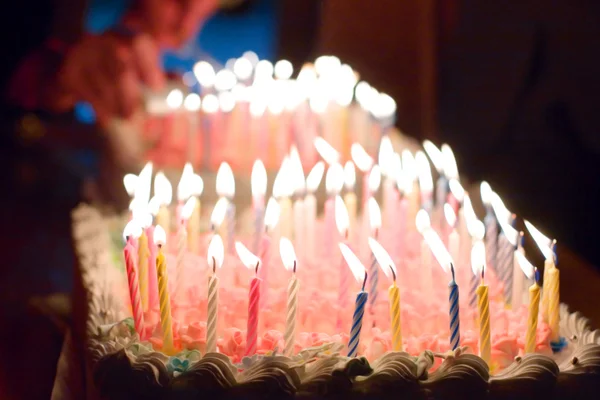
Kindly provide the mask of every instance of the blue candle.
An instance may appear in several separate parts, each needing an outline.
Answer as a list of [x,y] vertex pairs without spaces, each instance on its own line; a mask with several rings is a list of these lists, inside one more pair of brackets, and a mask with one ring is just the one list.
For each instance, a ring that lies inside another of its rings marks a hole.
[[448,286],[449,286],[449,301],[450,309],[449,313],[450,319],[450,345],[452,350],[457,349],[460,343],[460,332],[459,309],[459,289],[457,284],[455,280],[455,273],[453,265],[451,264],[452,279]]
[[365,290],[365,284],[367,280],[367,273],[365,270],[365,276],[362,287],[361,291],[357,294],[353,319],[348,348],[348,357],[356,357],[360,340],[360,335],[361,331],[365,305],[368,299],[368,294]]

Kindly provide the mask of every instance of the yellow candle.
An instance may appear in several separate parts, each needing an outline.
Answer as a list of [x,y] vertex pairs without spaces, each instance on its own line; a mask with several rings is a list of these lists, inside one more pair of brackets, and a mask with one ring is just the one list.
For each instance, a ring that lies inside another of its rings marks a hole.
[[398,288],[395,282],[389,287],[388,293],[390,305],[391,328],[392,338],[392,347],[393,351],[403,351],[401,329],[400,302],[400,293]]
[[284,237],[291,238],[293,233],[292,212],[292,204],[291,200],[288,196],[284,196],[279,199],[280,211],[280,215],[281,235]]
[[560,298],[559,291],[559,271],[553,263],[548,272],[549,285],[548,290],[544,295],[544,297],[548,294],[548,323],[551,330],[551,341],[558,342],[559,338],[559,322],[560,318],[559,313]]
[[344,201],[346,208],[348,212],[349,220],[349,238],[353,239],[356,231],[356,225],[357,203],[357,197],[354,191],[348,191],[344,196]]
[[201,204],[199,198],[195,203],[194,209],[191,216],[188,221],[187,226],[187,241],[188,249],[190,252],[195,254],[198,253],[198,249],[200,229],[201,208]]
[[161,246],[160,245],[156,261],[159,294],[161,327],[163,334],[163,351],[167,353],[174,350],[173,341],[172,323],[170,298],[168,288],[168,280],[166,266],[166,260]]
[[549,272],[551,268],[555,268],[553,260],[549,259],[546,259],[544,265],[543,287],[542,296],[542,317],[544,322],[548,323],[549,319],[548,307],[549,305],[549,291],[550,283]]
[[477,289],[479,321],[479,332],[480,336],[479,343],[480,357],[489,365],[491,358],[490,322],[488,291],[488,286],[483,283],[483,273],[482,276],[482,282]]
[[143,311],[148,311],[148,266],[149,254],[148,239],[144,229],[142,233],[138,240],[138,263],[139,287]]
[[537,339],[537,329],[539,308],[540,298],[540,287],[536,281],[529,289],[529,294],[530,302],[527,329],[525,342],[525,346],[524,350],[525,354],[532,353],[535,351]]

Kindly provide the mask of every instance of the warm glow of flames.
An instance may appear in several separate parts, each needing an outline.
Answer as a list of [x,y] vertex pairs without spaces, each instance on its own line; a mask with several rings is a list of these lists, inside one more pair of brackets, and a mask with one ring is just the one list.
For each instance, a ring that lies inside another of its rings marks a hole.
[[467,194],[465,194],[463,200],[463,214],[466,221],[468,226],[468,224],[478,220],[477,216],[473,208],[472,203],[470,200],[470,196]]
[[291,162],[289,157],[285,156],[283,160],[279,170],[275,178],[273,185],[272,193],[275,198],[289,197],[293,194],[294,190],[293,172]]
[[217,96],[213,94],[207,94],[201,103],[202,110],[204,113],[211,114],[216,113],[219,109],[219,100]]
[[220,226],[223,222],[228,208],[229,202],[226,198],[222,197],[216,202],[211,215],[211,223],[215,228]]
[[123,183],[126,191],[129,196],[132,197],[134,196],[138,180],[138,176],[134,174],[126,174],[123,179]]
[[267,206],[265,211],[264,224],[267,230],[272,230],[276,227],[279,220],[280,212],[280,207],[279,203],[272,196],[267,202]]
[[453,228],[455,227],[457,219],[456,212],[455,214],[454,210],[450,204],[446,203],[444,205],[444,212],[445,218],[449,226]]
[[343,186],[344,182],[344,174],[343,167],[339,163],[335,163],[330,165],[327,171],[326,178],[326,191],[328,195],[337,195],[341,190]]
[[317,162],[308,175],[306,182],[307,191],[313,193],[317,190],[319,186],[323,176],[325,170],[325,166],[323,161]]
[[339,70],[341,66],[341,62],[339,58],[335,56],[324,55],[318,57],[315,61],[314,65],[315,69],[320,76],[330,76]]
[[219,234],[214,234],[212,237],[208,247],[207,254],[207,262],[210,267],[214,266],[216,270],[220,269],[222,267],[224,260],[224,246],[222,238]]
[[267,60],[260,60],[255,67],[255,73],[254,82],[262,82],[271,80],[273,76],[274,68],[273,64]]
[[265,167],[263,163],[259,158],[254,163],[252,170],[251,177],[251,191],[253,197],[264,196],[266,192],[267,188],[267,173]]
[[367,82],[361,81],[356,86],[354,92],[355,99],[359,103],[362,108],[366,110],[370,110],[378,99],[379,93],[376,89],[369,85]]
[[302,163],[299,153],[295,145],[291,147],[290,154],[290,174],[292,175],[291,184],[294,193],[300,195],[304,194],[306,188],[305,179]]
[[518,251],[514,253],[516,254],[517,261],[523,272],[527,277],[529,279],[534,279],[535,269],[534,267],[527,259],[522,253]]
[[293,245],[288,238],[282,237],[280,240],[279,251],[280,249],[280,256],[283,264],[285,268],[289,271],[294,270],[295,265],[297,270],[297,259]]
[[352,159],[359,170],[360,170],[364,173],[368,172],[372,167],[374,162],[372,158],[366,151],[359,143],[353,143],[351,147],[351,155]]
[[224,113],[228,113],[232,111],[235,107],[236,102],[236,98],[234,94],[232,92],[226,91],[227,92],[223,92],[219,93],[218,97],[219,105],[219,109]]
[[452,194],[455,197],[459,203],[462,203],[464,199],[465,195],[465,190],[457,179],[450,179],[449,183],[449,187]]
[[161,204],[160,198],[156,196],[153,196],[148,203],[148,209],[151,214],[155,216],[157,215]]
[[496,192],[492,192],[491,204],[496,215],[497,220],[499,224],[504,235],[507,239],[513,246],[517,246],[518,237],[519,235],[517,230],[513,228],[510,222],[512,219],[512,215],[508,209],[507,209],[502,200]]
[[219,196],[223,197],[233,198],[235,194],[235,181],[233,173],[231,168],[228,163],[224,162],[220,165],[217,173],[216,180],[216,191]]
[[123,231],[123,237],[126,242],[128,237],[138,238],[142,233],[142,229],[139,223],[134,219],[132,219],[132,220],[128,222]]
[[234,63],[233,67],[233,71],[236,76],[239,80],[246,80],[250,78],[252,74],[253,70],[253,66],[251,61],[244,57],[239,57]]
[[425,153],[421,151],[417,151],[415,158],[418,174],[419,184],[421,191],[429,193],[433,191],[433,182],[431,170],[429,162]]
[[149,206],[147,203],[139,202],[132,202],[133,204],[131,208],[132,212],[132,219],[136,221],[142,228],[148,228],[152,223],[152,216],[150,213]]
[[434,256],[444,271],[447,273],[452,262],[452,258],[444,244],[438,235],[433,229],[429,228],[423,232],[423,237],[427,244],[431,250]]
[[475,220],[469,221],[467,223],[467,229],[472,238],[478,240],[483,240],[483,239],[485,235],[485,225],[480,221],[476,219]]
[[406,179],[406,185],[411,185],[411,188],[413,182],[417,179],[418,173],[416,161],[413,155],[410,151],[405,149],[401,152],[402,162],[402,168],[404,175],[404,179]]
[[159,197],[161,205],[168,205],[171,203],[173,194],[172,186],[162,171],[161,171],[156,174],[154,181],[154,189],[155,197]]
[[371,237],[369,237],[368,240],[370,248],[378,263],[381,268],[388,279],[394,281],[397,276],[397,270],[394,262],[389,254],[378,241]]
[[168,107],[172,109],[176,109],[182,106],[184,98],[184,96],[181,90],[177,89],[172,89],[169,93],[166,98],[166,102]]
[[195,207],[197,201],[196,197],[193,196],[189,198],[188,199],[184,205],[181,210],[181,218],[184,220],[188,220],[191,216]]
[[191,189],[190,194],[192,196],[199,196],[203,193],[204,185],[202,178],[197,174],[193,174],[190,178],[190,185]]
[[134,197],[140,201],[146,203],[149,201],[151,188],[152,178],[153,164],[149,161],[143,168],[138,176],[137,183],[135,187],[134,193]]
[[371,193],[375,193],[379,189],[381,181],[381,171],[379,166],[378,165],[374,165],[369,174],[368,182],[368,186]]
[[472,271],[475,276],[481,276],[482,272],[485,267],[486,259],[485,250],[485,246],[482,241],[478,241],[473,244],[471,252],[471,263]]
[[527,229],[531,235],[539,249],[547,260],[554,260],[554,255],[551,247],[552,245],[552,240],[543,234],[532,224],[528,220],[524,220]]
[[423,147],[429,158],[433,164],[438,173],[442,174],[444,170],[444,157],[440,149],[434,144],[428,140],[423,141]]
[[391,140],[388,135],[382,137],[379,150],[378,157],[378,162],[381,168],[382,175],[383,175],[389,178],[393,178],[394,172],[394,151],[393,146]]
[[338,231],[342,237],[346,236],[347,231],[349,227],[349,215],[345,204],[340,195],[335,197],[334,210],[335,208],[335,220]]
[[379,93],[377,97],[375,97],[373,102],[370,107],[370,110],[374,117],[378,119],[384,119],[393,117],[396,113],[397,107],[396,103],[392,97],[387,94],[383,93]]
[[417,212],[416,219],[416,227],[419,233],[423,234],[426,230],[430,228],[430,219],[429,214],[424,210],[422,209]]
[[381,210],[375,198],[371,197],[368,201],[369,220],[371,229],[373,230],[377,230],[381,228],[382,222]]
[[224,91],[231,90],[237,83],[237,78],[235,74],[231,70],[227,69],[221,69],[216,73],[214,85],[216,90],[220,91]]
[[326,140],[321,137],[316,137],[313,142],[316,149],[319,154],[327,164],[331,165],[338,162],[340,155]]
[[190,197],[192,189],[191,186],[194,173],[193,174],[193,169],[192,165],[188,161],[184,166],[177,188],[177,198],[179,201],[183,201]]
[[366,270],[362,263],[361,263],[359,259],[354,253],[347,245],[343,243],[339,243],[339,247],[346,262],[357,282],[361,283],[365,278]]
[[441,148],[444,160],[444,175],[449,179],[458,179],[459,175],[457,166],[454,154],[450,146],[444,143]]
[[344,184],[345,188],[349,191],[353,191],[356,181],[356,173],[354,163],[351,161],[347,161],[344,166]]
[[293,73],[293,65],[287,60],[280,60],[275,63],[274,70],[275,79],[276,78],[281,80],[285,80],[290,79]]
[[488,206],[491,205],[492,198],[492,194],[493,192],[491,187],[488,182],[484,181],[482,181],[480,185],[480,190],[481,198],[483,203]]
[[166,243],[166,234],[164,228],[160,225],[156,225],[154,231],[153,237],[155,245],[165,245]]
[[186,96],[183,104],[185,109],[188,111],[193,112],[200,110],[201,106],[201,99],[199,95],[195,93],[191,93]]
[[260,259],[244,246],[242,242],[236,241],[235,243],[235,247],[237,254],[241,261],[247,268],[251,269],[255,269],[260,263]]
[[193,68],[193,72],[196,78],[200,84],[204,87],[208,88],[213,86],[215,82],[215,71],[212,65],[205,61],[201,61],[196,63]]

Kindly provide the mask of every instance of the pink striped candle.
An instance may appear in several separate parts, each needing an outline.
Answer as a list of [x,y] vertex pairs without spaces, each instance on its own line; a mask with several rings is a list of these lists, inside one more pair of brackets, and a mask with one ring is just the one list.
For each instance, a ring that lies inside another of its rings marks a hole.
[[[246,351],[245,356],[251,356],[256,353],[257,345],[259,308],[261,289],[260,291],[261,279],[255,276],[250,283],[248,313],[247,328]],[[256,275],[258,272],[258,263],[255,270]]]
[[131,239],[128,235],[127,242],[124,248],[124,253],[129,289],[131,303],[135,328],[142,340],[145,338],[143,310],[140,297],[139,284],[135,263],[135,254],[136,252]]

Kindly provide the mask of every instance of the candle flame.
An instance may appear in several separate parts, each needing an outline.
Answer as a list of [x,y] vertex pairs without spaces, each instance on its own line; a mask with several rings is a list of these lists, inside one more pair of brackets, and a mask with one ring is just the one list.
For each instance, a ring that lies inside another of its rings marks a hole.
[[444,172],[444,157],[440,149],[434,144],[428,140],[423,141],[423,147],[429,158],[440,175]]
[[496,192],[492,192],[491,203],[498,222],[505,237],[513,246],[517,246],[518,235],[519,237],[518,231],[511,226],[510,222],[512,219],[512,215],[508,209],[505,206],[502,200]]
[[310,172],[306,180],[306,187],[309,192],[314,193],[318,188],[322,179],[324,173],[325,167],[323,161],[318,161],[315,165]]
[[280,60],[275,63],[274,70],[274,72],[275,78],[279,79],[284,80],[290,79],[293,73],[293,66],[291,62],[287,60]]
[[547,260],[554,260],[554,255],[551,247],[552,245],[552,240],[543,234],[532,224],[528,220],[524,220],[527,229],[531,235],[539,249]]
[[379,150],[378,158],[378,162],[381,168],[382,175],[383,175],[389,178],[393,178],[394,172],[394,151],[392,142],[389,136],[386,135],[382,137]]
[[323,76],[332,75],[339,70],[341,66],[341,62],[339,58],[335,56],[329,55],[318,56],[314,64],[315,69],[319,75]]
[[169,92],[169,93],[166,98],[166,102],[168,107],[172,109],[176,109],[180,107],[183,103],[184,97],[182,91],[178,89],[174,89]]
[[467,229],[472,238],[476,239],[477,240],[481,240],[484,238],[485,234],[485,225],[480,221],[476,219],[475,220],[469,221],[467,223]]
[[339,247],[346,262],[357,282],[359,283],[365,279],[366,270],[358,258],[354,253],[347,245],[343,243],[339,243]]
[[478,221],[477,215],[476,215],[472,205],[472,202],[470,200],[470,196],[467,194],[465,194],[463,200],[463,212],[464,218],[467,224],[468,227],[470,223],[477,221]]
[[184,220],[188,220],[191,216],[195,207],[197,200],[193,195],[192,197],[188,198],[188,199],[184,205],[181,210],[181,218]]
[[211,93],[212,94],[207,94],[203,99],[201,103],[202,111],[207,114],[212,114],[216,113],[219,109],[219,100],[217,96]]
[[281,259],[284,266],[287,270],[295,272],[297,265],[297,259],[293,245],[288,238],[282,237],[280,240],[280,247],[279,245]]
[[235,244],[235,248],[238,256],[243,264],[249,269],[255,269],[260,262],[260,259],[244,246],[242,242],[236,241]]
[[154,189],[155,197],[159,197],[161,205],[169,205],[172,200],[172,188],[171,184],[162,171],[161,171],[156,174],[154,181]]
[[190,195],[193,196],[198,196],[202,195],[204,187],[204,184],[202,179],[199,175],[194,173],[190,178]]
[[253,68],[252,62],[248,59],[244,57],[239,57],[241,58],[236,59],[233,66],[233,71],[237,78],[243,81],[248,79],[252,76]]
[[252,170],[251,177],[251,189],[253,197],[260,196],[264,196],[266,192],[267,188],[267,173],[265,167],[263,163],[259,158],[254,163]]
[[452,258],[444,244],[438,235],[434,230],[429,227],[422,233],[423,237],[442,269],[447,273],[452,262]]
[[371,110],[372,104],[376,101],[379,94],[378,91],[371,86],[365,81],[361,81],[356,85],[354,93],[356,101],[359,103],[362,108],[366,110]]
[[153,236],[154,242],[157,245],[165,245],[166,243],[166,234],[164,228],[160,225],[156,225]]
[[416,161],[413,155],[410,151],[405,149],[401,152],[402,162],[402,169],[404,176],[403,178],[406,180],[405,185],[410,187],[412,192],[412,186],[413,182],[417,179],[418,174]]
[[486,206],[490,206],[492,201],[492,194],[493,192],[491,187],[488,182],[484,181],[482,181],[480,185],[480,192],[482,201]]
[[237,82],[237,78],[235,74],[231,70],[227,69],[221,69],[216,73],[214,85],[217,91],[225,91],[229,90],[233,88]]
[[392,97],[385,93],[379,93],[377,97],[375,97],[371,105],[370,110],[374,117],[378,119],[383,119],[392,117],[396,114],[397,107],[396,103]]
[[211,223],[213,227],[219,227],[223,223],[227,210],[229,202],[226,198],[222,197],[216,202],[211,215]]
[[229,164],[225,162],[222,162],[218,170],[216,178],[216,191],[219,196],[224,197],[233,198],[235,193],[235,181],[233,173],[231,168]]
[[148,209],[151,214],[155,216],[157,215],[161,204],[161,201],[159,197],[155,196],[153,196],[148,203]]
[[458,179],[459,177],[458,170],[455,157],[453,152],[450,146],[444,143],[441,148],[442,153],[444,158],[444,172],[445,176],[449,179]]
[[535,269],[534,267],[527,259],[522,253],[517,251],[518,252],[515,252],[517,260],[521,269],[528,279],[534,279]]
[[356,179],[356,175],[354,163],[351,161],[347,161],[344,166],[344,185],[346,189],[346,190],[351,191],[353,190],[355,185]]
[[224,91],[226,92],[220,92],[218,96],[219,108],[222,112],[227,113],[231,112],[235,107],[236,103],[236,98],[233,93],[229,91]]
[[396,281],[397,271],[395,264],[389,254],[378,241],[371,237],[369,237],[368,240],[370,248],[377,261],[387,278],[394,281]]
[[189,93],[185,98],[183,104],[185,109],[190,112],[195,112],[200,110],[201,106],[201,100],[200,96],[196,93]]
[[193,72],[196,78],[200,84],[204,87],[209,88],[213,86],[215,81],[215,71],[212,65],[205,61],[201,61],[196,63],[193,68]]
[[433,192],[433,182],[431,170],[429,162],[426,155],[421,151],[417,151],[415,158],[417,167],[419,183],[421,191],[426,192]]
[[134,219],[132,219],[132,220],[128,222],[123,231],[123,237],[126,242],[128,237],[138,238],[142,233],[142,229],[138,222]]
[[373,166],[373,160],[363,147],[358,143],[353,143],[351,147],[351,155],[352,159],[359,170],[360,170],[364,173],[368,172]]
[[379,189],[381,182],[381,170],[379,166],[380,165],[374,165],[369,173],[368,186],[371,193],[375,193]]
[[224,246],[222,238],[219,234],[214,234],[212,237],[208,247],[207,254],[207,262],[209,266],[213,266],[215,270],[219,269],[222,267],[224,260]]
[[379,206],[375,198],[370,197],[368,201],[368,205],[369,217],[370,225],[372,230],[377,230],[381,228],[382,220],[381,211]]
[[328,195],[337,195],[341,190],[343,186],[344,182],[344,174],[343,167],[339,163],[335,163],[330,165],[327,171],[326,178],[326,191]]
[[316,137],[313,142],[316,150],[326,163],[330,165],[337,163],[340,158],[340,155],[326,140],[321,137]]
[[285,156],[283,160],[279,170],[274,180],[272,194],[276,198],[288,197],[292,195],[294,190],[293,183],[293,175],[291,162],[289,157]]
[[136,188],[138,181],[138,176],[134,174],[126,174],[123,179],[123,183],[126,191],[129,196],[132,197],[134,196]]
[[141,226],[139,227],[145,228],[149,227],[152,223],[152,216],[149,209],[149,204],[137,201],[134,201],[131,208],[132,212],[132,219],[136,221]]
[[459,203],[462,203],[464,199],[465,195],[465,191],[463,187],[457,179],[452,178],[449,182],[449,187],[452,194],[456,199]]
[[280,212],[280,207],[279,203],[274,199],[276,198],[271,197],[268,202],[265,212],[264,223],[267,230],[272,230],[276,227],[279,220]]
[[338,231],[342,237],[346,236],[349,225],[349,215],[346,207],[344,202],[339,195],[335,197],[334,209],[335,207],[335,218],[336,224]]
[[134,193],[134,197],[145,203],[149,202],[151,188],[153,164],[149,161],[143,168],[138,176],[137,183],[135,187]]
[[423,234],[426,230],[430,228],[430,219],[428,213],[424,210],[422,209],[417,212],[416,219],[416,227],[419,233]]
[[268,60],[260,60],[255,67],[255,72],[254,83],[268,81],[272,80],[272,78],[274,71],[274,67],[272,63]]
[[305,177],[304,173],[301,159],[297,148],[293,145],[290,151],[290,174],[292,175],[291,184],[294,193],[301,196],[305,191]]
[[457,218],[456,214],[454,210],[450,204],[446,203],[444,205],[444,214],[447,222],[450,227],[454,228],[456,224]]
[[193,174],[193,169],[192,165],[188,161],[184,166],[180,180],[177,187],[177,197],[179,201],[183,201],[190,197],[192,192],[191,186],[192,182],[191,181]]
[[482,241],[478,241],[473,244],[471,251],[471,265],[473,274],[477,277],[481,275],[485,267],[486,260],[485,251],[485,246]]

